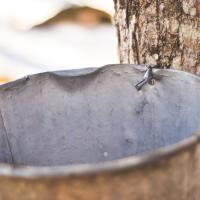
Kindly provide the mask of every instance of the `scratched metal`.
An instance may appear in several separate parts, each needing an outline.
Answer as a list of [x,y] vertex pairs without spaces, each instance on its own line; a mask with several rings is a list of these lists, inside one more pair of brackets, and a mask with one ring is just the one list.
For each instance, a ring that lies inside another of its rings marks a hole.
[[0,199],[18,199],[23,200],[27,199],[80,200],[92,200],[96,199],[113,200],[123,199],[138,200],[145,200],[198,199],[200,192],[200,135],[195,133],[200,130],[200,77],[184,72],[175,70],[154,70],[156,81],[154,85],[146,84],[139,93],[135,87],[136,83],[142,79],[144,72],[144,66],[130,65],[110,65],[100,68],[91,68],[87,69],[44,73],[26,77],[20,80],[0,86],[0,163]]

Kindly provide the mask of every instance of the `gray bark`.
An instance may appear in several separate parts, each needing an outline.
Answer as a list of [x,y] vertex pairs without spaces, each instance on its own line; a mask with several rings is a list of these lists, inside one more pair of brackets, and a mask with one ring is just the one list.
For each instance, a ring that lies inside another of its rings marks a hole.
[[200,0],[114,0],[116,13],[115,14],[115,19],[118,35],[119,55],[121,63],[133,63],[140,64],[145,63],[158,65],[162,68],[167,68],[174,67],[195,73],[200,75]]

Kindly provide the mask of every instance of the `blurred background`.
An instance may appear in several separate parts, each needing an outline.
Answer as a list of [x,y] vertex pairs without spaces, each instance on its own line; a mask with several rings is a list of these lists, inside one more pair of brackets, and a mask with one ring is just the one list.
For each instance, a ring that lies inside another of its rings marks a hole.
[[89,67],[95,67],[118,62],[117,55],[117,39],[115,27],[113,25],[113,15],[114,11],[113,0],[0,0],[0,84],[20,78],[27,75],[41,72]]

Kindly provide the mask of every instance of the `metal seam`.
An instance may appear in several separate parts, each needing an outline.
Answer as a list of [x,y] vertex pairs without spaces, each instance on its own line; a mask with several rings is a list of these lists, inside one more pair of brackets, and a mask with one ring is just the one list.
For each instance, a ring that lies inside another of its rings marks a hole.
[[5,125],[4,121],[3,116],[0,108],[0,115],[3,127],[5,134],[3,133],[5,135],[8,147],[11,157],[11,160],[14,165],[14,159],[11,146],[8,135],[7,130],[5,126]]

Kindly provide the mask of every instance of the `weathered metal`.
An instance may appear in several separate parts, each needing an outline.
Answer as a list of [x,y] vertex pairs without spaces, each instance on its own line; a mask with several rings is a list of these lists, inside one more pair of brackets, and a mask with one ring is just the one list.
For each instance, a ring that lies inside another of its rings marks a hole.
[[152,71],[157,78],[154,85],[145,84],[139,92],[134,85],[143,78],[143,67],[135,65],[110,65],[102,68],[43,73],[27,77],[18,81],[0,86],[0,162],[0,200],[51,200],[130,200],[187,200],[200,199],[200,134],[195,134],[200,128],[200,77],[184,72],[175,70],[163,70],[159,69]]

